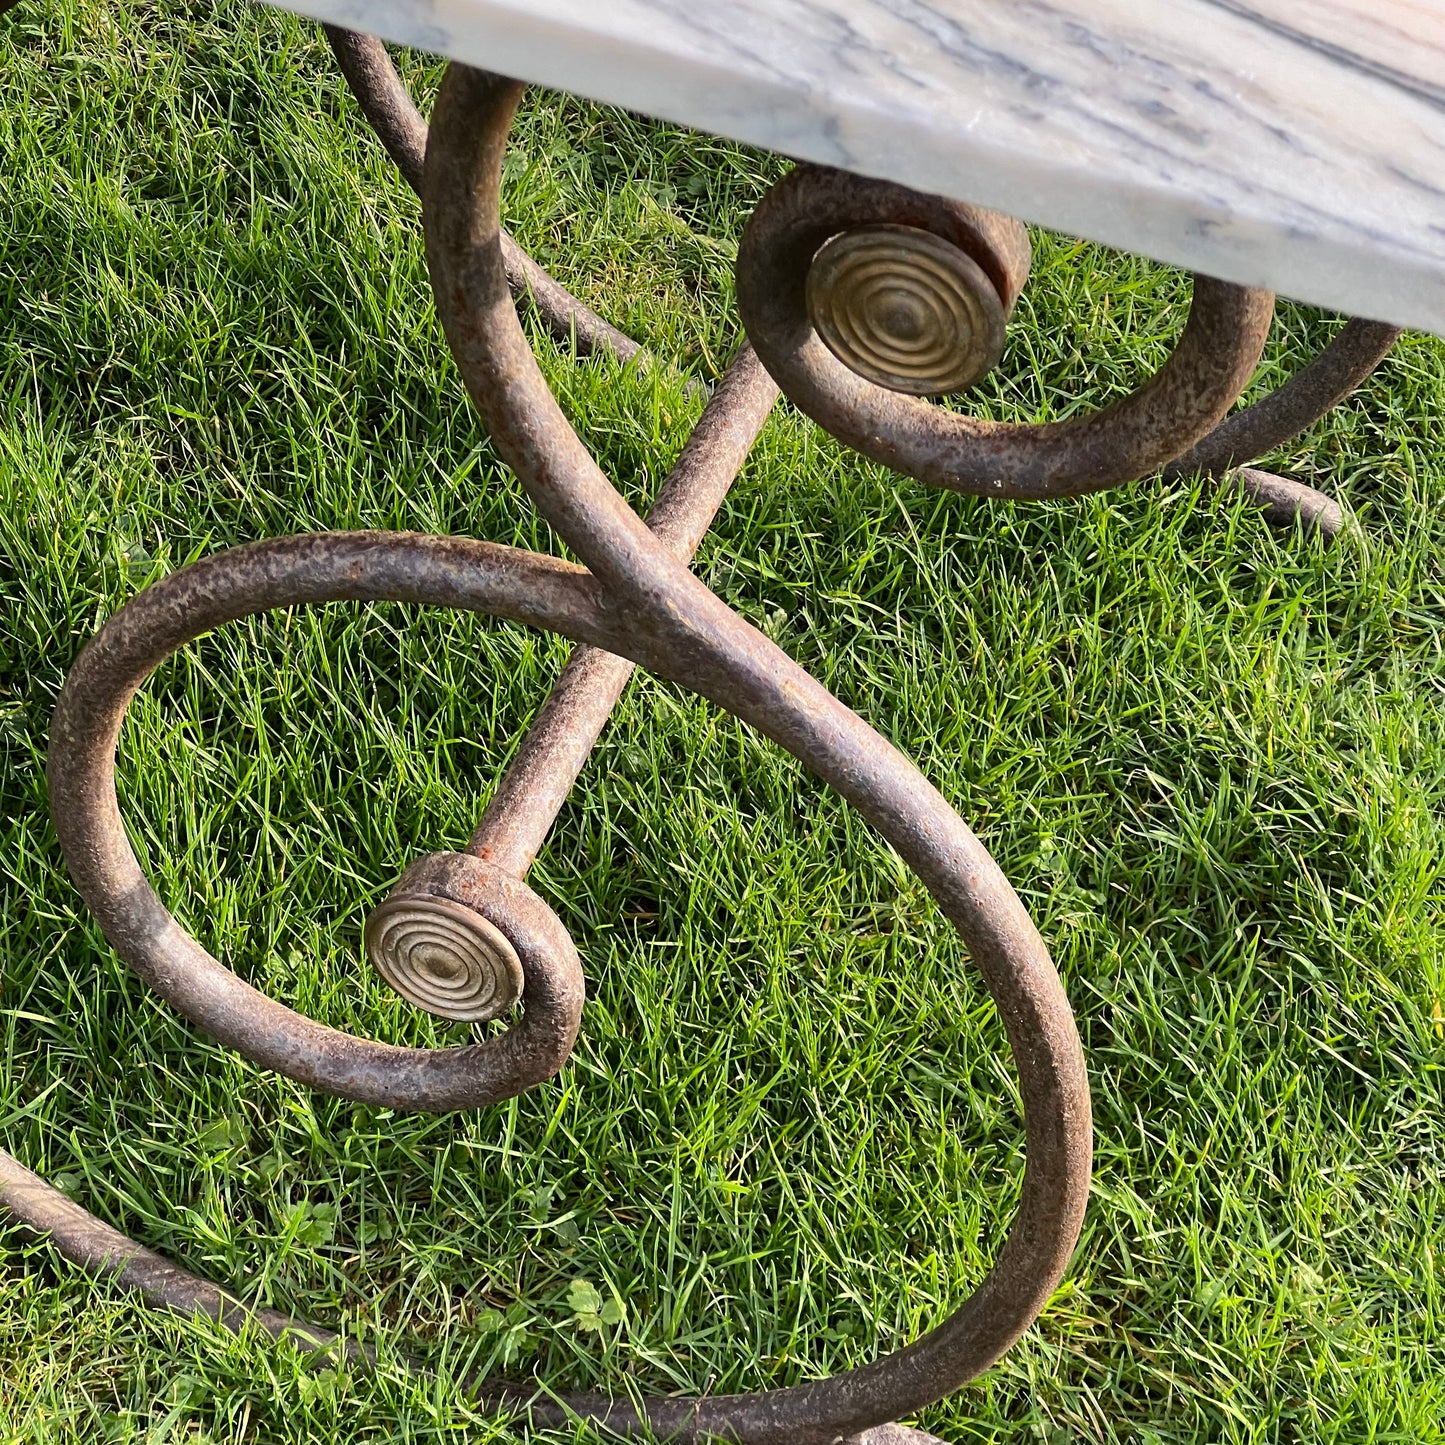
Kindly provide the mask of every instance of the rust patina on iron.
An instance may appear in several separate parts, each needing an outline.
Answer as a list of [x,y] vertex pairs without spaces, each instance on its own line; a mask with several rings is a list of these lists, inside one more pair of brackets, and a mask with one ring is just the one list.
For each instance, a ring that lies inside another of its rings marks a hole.
[[[999,1010],[1018,1069],[1028,1153],[1018,1214],[993,1267],[972,1297],[915,1343],[858,1370],[797,1386],[703,1399],[540,1395],[535,1383],[481,1382],[475,1392],[498,1409],[555,1425],[580,1415],[619,1431],[779,1445],[900,1445],[929,1438],[892,1422],[950,1393],[996,1360],[1028,1328],[1063,1275],[1084,1217],[1092,1142],[1085,1063],[1068,1001],[1044,944],[1013,889],[973,833],[910,762],[692,575],[687,566],[774,405],[778,389],[856,449],[934,485],[1011,497],[1076,495],[1148,475],[1225,474],[1302,429],[1366,375],[1393,342],[1395,329],[1358,321],[1276,394],[1225,420],[1257,363],[1273,309],[1269,295],[1197,277],[1190,321],[1171,360],[1132,395],[1104,411],[1048,426],[1000,426],[926,404],[921,395],[968,385],[998,359],[1004,323],[1029,272],[1027,234],[1007,217],[817,167],[801,167],[772,190],[748,227],[737,264],[740,305],[750,337],[717,388],[644,524],[599,469],[550,394],[521,330],[513,297],[530,296],[552,332],[627,360],[642,353],[528,260],[500,229],[501,160],[521,85],[455,64],[447,71],[430,136],[379,42],[332,29],[330,40],[369,118],[423,204],[429,271],[450,348],[498,450],[583,566],[478,541],[392,533],[316,534],[261,542],[207,558],[156,584],[119,610],[79,657],[57,705],[49,762],[52,815],[77,887],[125,962],[191,1021],[256,1062],[316,1088],[376,1106],[437,1111],[496,1104],[557,1072],[580,1028],[585,980],[571,937],[524,879],[636,664],[691,688],[773,738],[855,806],[914,870],[963,939]],[[157,665],[204,631],[268,610],[337,600],[392,601],[473,610],[559,633],[579,643],[465,850],[419,858],[373,915],[367,947],[407,999],[448,1017],[490,1018],[522,1002],[504,1030],[467,1047],[418,1051],[356,1038],[309,1020],[246,985],[178,926],[145,878],[127,839],[113,784],[116,746],[128,705]],[[155,1305],[290,1334],[306,1347],[336,1347],[332,1332],[244,1304],[117,1232],[0,1152],[0,1200],[82,1266],[112,1273]]]
[[[377,38],[330,25],[322,26],[343,74],[366,117],[407,184],[420,194],[429,128],[408,93],[383,43]],[[534,261],[504,230],[500,239],[510,286],[515,297],[529,301],[548,332],[564,344],[574,344],[579,355],[609,354],[624,362],[647,359],[639,344],[591,310]]]
[[[1239,489],[1260,505],[1264,519],[1281,528],[1297,525],[1334,536],[1346,521],[1338,503],[1314,488],[1246,465],[1298,436],[1358,387],[1387,355],[1402,329],[1384,323],[1355,318],[1301,371],[1269,395],[1225,419],[1162,470],[1166,481],[1200,474]],[[381,41],[333,26],[322,27],[363,110],[408,184],[419,193],[428,131]],[[959,243],[959,219],[973,233],[962,249],[986,270],[995,295],[977,297],[992,321],[1004,324],[1028,275],[1029,253],[1025,229],[1012,218],[879,183],[884,196],[911,198],[875,229],[913,230],[900,220],[909,207],[926,206],[931,212],[932,234]],[[503,232],[502,246],[513,294],[530,300],[547,329],[561,341],[574,340],[579,354],[608,353],[623,361],[648,362],[648,353],[569,294]],[[846,365],[872,383],[884,380],[883,367],[869,367],[867,337],[852,353],[822,311],[848,314],[847,297],[818,300],[810,283],[822,272],[828,244],[869,228],[856,226],[832,232],[809,259],[805,293],[810,319],[821,340]],[[979,349],[974,366],[917,379],[907,366],[890,374],[891,389],[927,395],[968,386],[992,365],[984,338],[965,338]],[[928,287],[929,309],[948,309],[947,299]],[[841,190],[862,196],[856,177],[843,176]],[[951,212],[953,218],[940,229],[937,218]]]

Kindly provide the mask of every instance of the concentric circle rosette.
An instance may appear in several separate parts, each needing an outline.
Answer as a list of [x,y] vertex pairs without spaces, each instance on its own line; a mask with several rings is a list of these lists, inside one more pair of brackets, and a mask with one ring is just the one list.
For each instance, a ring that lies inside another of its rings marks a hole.
[[985,272],[965,251],[945,238],[914,226],[872,225],[843,232],[826,241],[817,251],[807,275],[807,308],[814,327],[831,352],[852,371],[887,389],[920,396],[941,395],[966,389],[996,365],[1004,348],[1006,316],[1003,304]]
[[371,963],[404,999],[431,1014],[454,1021],[483,1022],[502,1016],[519,1000],[523,987],[523,970],[518,955],[506,936],[482,915],[463,905],[439,898],[404,896],[383,902],[371,915],[366,926],[365,947]]

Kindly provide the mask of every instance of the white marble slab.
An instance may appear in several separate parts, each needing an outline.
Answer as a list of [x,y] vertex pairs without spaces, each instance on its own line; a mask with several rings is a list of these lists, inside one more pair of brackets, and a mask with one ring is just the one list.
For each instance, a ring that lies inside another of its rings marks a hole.
[[1002,209],[1026,220],[1343,311],[1445,334],[1445,0],[284,0],[286,7],[494,70],[774,149]]

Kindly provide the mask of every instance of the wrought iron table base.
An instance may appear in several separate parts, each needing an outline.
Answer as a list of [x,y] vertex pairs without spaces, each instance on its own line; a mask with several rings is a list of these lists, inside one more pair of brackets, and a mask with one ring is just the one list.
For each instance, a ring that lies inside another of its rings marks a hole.
[[[1224,420],[1260,359],[1274,298],[1198,276],[1188,325],[1170,361],[1133,395],[1099,412],[1042,427],[989,424],[931,406],[925,396],[963,389],[999,359],[1005,322],[1029,271],[1026,232],[1010,218],[819,167],[800,166],[765,197],[744,234],[737,266],[739,306],[748,333],[643,524],[599,470],[548,392],[517,319],[512,293],[530,300],[552,332],[645,364],[637,346],[566,293],[500,230],[499,189],[505,140],[522,86],[454,63],[445,77],[429,136],[379,41],[327,29],[346,76],[401,172],[422,197],[429,271],[448,342],[498,451],[585,567],[479,541],[388,533],[321,534],[266,541],[212,556],[161,581],[122,607],[80,655],[57,704],[49,762],[52,815],[78,889],[124,960],[191,1021],[256,1062],[331,1094],[387,1107],[440,1111],[496,1104],[557,1072],[580,1028],[585,980],[569,935],[524,879],[636,664],[694,689],[774,739],[852,803],[896,847],[961,934],[1000,1011],[1019,1071],[1028,1148],[1022,1202],[1001,1254],[976,1293],[923,1339],[870,1365],[821,1381],[751,1394],[693,1399],[542,1395],[534,1385],[481,1382],[482,1399],[545,1427],[579,1417],[671,1438],[900,1445],[934,1438],[893,1422],[951,1393],[999,1358],[1030,1325],[1063,1275],[1083,1220],[1092,1151],[1089,1093],[1081,1047],[1067,999],[1045,947],[1013,889],[967,826],[908,761],[686,569],[782,389],[801,409],[860,452],[934,485],[1006,498],[1081,495],[1151,474],[1221,476],[1251,492],[1272,518],[1338,530],[1340,511],[1327,497],[1243,465],[1301,431],[1367,376],[1397,336],[1396,328],[1354,320],[1285,387]],[[114,788],[114,751],[129,701],[159,663],[204,631],[268,609],[342,599],[407,601],[480,611],[562,633],[578,643],[464,852],[431,854],[412,865],[367,925],[368,956],[405,999],[442,1017],[486,1021],[522,1009],[505,1031],[463,1048],[418,1051],[357,1039],[304,1018],[247,986],[178,927],[143,876],[125,835]],[[0,1201],[82,1267],[113,1274],[152,1304],[289,1335],[306,1347],[333,1348],[332,1332],[239,1301],[118,1233],[0,1151]]]

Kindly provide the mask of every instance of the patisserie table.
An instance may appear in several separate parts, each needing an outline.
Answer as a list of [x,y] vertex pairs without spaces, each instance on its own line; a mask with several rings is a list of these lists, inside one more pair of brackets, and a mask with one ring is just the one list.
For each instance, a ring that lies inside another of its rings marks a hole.
[[[617,1433],[750,1442],[921,1441],[931,1437],[896,1422],[958,1388],[1000,1357],[1030,1325],[1064,1275],[1084,1217],[1092,1150],[1087,1066],[1061,979],[1018,896],[976,837],[916,767],[691,574],[688,564],[780,394],[861,454],[930,485],[1005,499],[1078,496],[1152,475],[1205,475],[1248,492],[1276,524],[1333,535],[1347,522],[1331,498],[1248,465],[1314,421],[1368,376],[1405,326],[1445,332],[1445,4],[1385,0],[1053,0],[750,0],[710,7],[655,0],[312,0],[293,7],[324,22],[342,75],[423,207],[428,267],[445,336],[497,450],[581,565],[470,539],[376,532],[289,536],[213,554],[149,587],[108,621],[74,664],[53,720],[48,769],[52,816],[76,886],[119,955],[181,1014],[223,1043],[303,1084],[369,1105],[436,1112],[492,1106],[557,1073],[582,1026],[583,965],[562,923],[524,880],[636,665],[705,695],[788,750],[861,812],[915,872],[962,937],[1001,1014],[1020,1078],[1028,1158],[1019,1213],[984,1282],[947,1320],[901,1351],[830,1379],[747,1395],[634,1399],[539,1395],[535,1382],[479,1381],[478,1398],[542,1426],[589,1418]],[[269,609],[349,599],[469,609],[560,633],[578,644],[464,850],[418,858],[367,921],[367,957],[406,1001],[443,1018],[510,1025],[464,1048],[404,1049],[329,1030],[252,989],[179,928],[133,855],[115,795],[114,754],[129,703],[156,667],[203,632]],[[523,304],[579,350],[659,364],[555,283],[501,230],[499,193],[509,125],[527,83],[552,86],[778,151],[799,162],[758,205],[738,246],[737,303],[747,336],[645,520],[614,489],[547,390],[516,314]],[[996,364],[1031,260],[1025,222],[1057,228],[1195,271],[1189,321],[1168,363],[1113,406],[1053,424],[1005,426],[929,400],[964,393]],[[252,1307],[125,1237],[0,1152],[0,1201],[75,1262],[116,1276],[152,1303],[329,1346],[325,1327]],[[1232,413],[1264,350],[1278,293],[1356,316],[1315,359],[1268,397]],[[452,59],[428,127],[400,83],[386,40]]]

